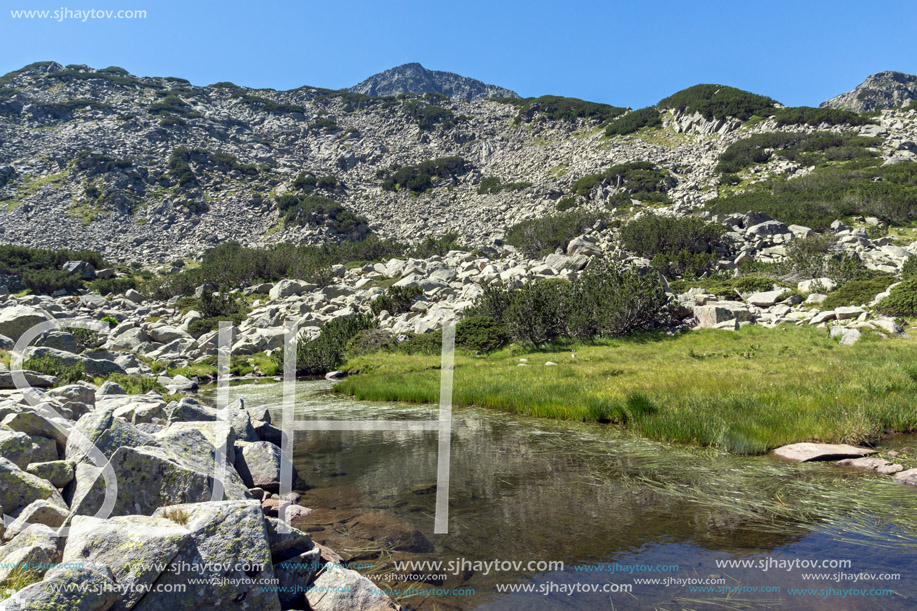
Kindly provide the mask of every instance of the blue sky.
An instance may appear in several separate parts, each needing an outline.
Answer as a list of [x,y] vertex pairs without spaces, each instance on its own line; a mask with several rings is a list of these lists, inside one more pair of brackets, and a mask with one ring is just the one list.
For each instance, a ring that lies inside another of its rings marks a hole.
[[[892,1],[877,6],[842,0],[827,2],[660,2],[635,1],[425,2],[222,1],[218,2],[128,0],[7,0],[0,14],[0,74],[41,59],[103,67],[117,65],[141,76],[180,76],[200,85],[226,80],[245,86],[287,89],[305,85],[339,88],[351,85],[376,72],[414,60],[431,69],[448,70],[513,89],[524,96],[556,94],[633,107],[647,106],[682,88],[702,82],[726,84],[768,95],[788,105],[813,105],[859,84],[869,74],[887,69],[917,73],[917,3]],[[10,10],[63,9],[147,10],[147,18],[137,20],[13,19]]]

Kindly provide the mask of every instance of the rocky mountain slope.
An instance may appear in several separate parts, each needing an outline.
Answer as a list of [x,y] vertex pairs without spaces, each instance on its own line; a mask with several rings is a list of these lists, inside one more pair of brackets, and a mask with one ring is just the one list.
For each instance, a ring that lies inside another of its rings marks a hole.
[[[42,247],[91,248],[116,261],[154,262],[194,256],[228,239],[255,246],[289,241],[313,243],[359,237],[371,231],[385,238],[412,241],[453,232],[471,247],[499,244],[510,226],[571,206],[608,212],[612,195],[625,203],[618,212],[630,216],[644,197],[619,198],[630,191],[602,178],[572,194],[577,181],[627,162],[647,162],[666,175],[664,197],[645,204],[668,214],[686,214],[703,207],[720,193],[722,176],[716,170],[720,155],[737,140],[767,132],[858,131],[879,138],[875,154],[902,162],[915,157],[917,130],[914,111],[888,111],[868,124],[846,125],[807,119],[776,117],[772,100],[721,86],[697,86],[640,111],[558,97],[506,101],[451,99],[431,94],[385,97],[307,87],[287,91],[253,90],[223,82],[200,88],[178,78],[139,78],[119,68],[95,69],[41,61],[0,78],[0,242]],[[749,185],[767,176],[806,174],[802,164],[777,157],[765,166],[748,168]],[[705,98],[730,95],[744,101],[736,116],[712,113]],[[692,97],[700,99],[693,107],[683,101]]]
[[862,112],[900,107],[917,99],[917,76],[894,71],[886,71],[871,75],[861,84],[851,91],[843,93],[821,104],[822,107],[827,107]]
[[518,94],[510,90],[450,72],[429,70],[416,62],[398,66],[371,76],[358,84],[348,89],[348,91],[375,97],[391,96],[406,93],[436,93],[452,98],[461,98],[469,101],[487,97],[502,97],[519,98]]

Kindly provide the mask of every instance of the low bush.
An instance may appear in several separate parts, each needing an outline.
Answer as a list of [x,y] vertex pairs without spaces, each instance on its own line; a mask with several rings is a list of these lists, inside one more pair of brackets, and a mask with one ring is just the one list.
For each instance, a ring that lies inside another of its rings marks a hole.
[[457,183],[457,178],[467,173],[473,167],[461,157],[454,156],[433,159],[414,165],[399,167],[388,173],[383,172],[380,177],[384,179],[382,186],[384,190],[392,191],[407,190],[417,193],[422,193],[438,184],[442,180],[448,179],[453,184]]
[[917,316],[917,278],[912,277],[903,281],[897,286],[891,290],[890,294],[877,305],[876,309],[881,313],[892,316]]
[[488,353],[504,347],[509,341],[509,336],[505,329],[493,319],[487,316],[475,315],[477,316],[467,316],[458,322],[456,326],[456,345],[469,350],[477,352]]
[[115,294],[121,294],[125,293],[129,290],[137,288],[137,283],[135,279],[130,277],[121,277],[119,278],[101,278],[92,281],[89,286],[91,290],[97,292],[102,295]]
[[376,317],[383,311],[387,311],[392,316],[408,312],[416,298],[423,294],[423,289],[417,286],[411,286],[399,287],[393,286],[388,288],[385,292],[374,299],[370,305],[370,309]]
[[66,329],[75,337],[78,353],[82,353],[99,347],[104,343],[104,339],[100,333],[91,329],[76,327]]
[[645,215],[622,226],[620,236],[621,245],[627,250],[652,260],[652,264],[664,274],[694,276],[711,267],[718,257],[717,252],[724,246],[723,237],[726,228],[718,223],[710,223],[696,217],[668,217],[657,215]]
[[791,125],[803,125],[818,126],[825,124],[833,126],[840,125],[858,126],[877,123],[875,121],[855,112],[825,107],[814,108],[805,106],[793,107],[774,110],[772,114],[776,121],[778,126]]
[[60,290],[70,293],[76,291],[82,287],[83,283],[78,274],[59,269],[43,269],[24,272],[22,276],[22,282],[25,287],[39,294],[52,294]]
[[656,127],[662,125],[662,120],[660,112],[654,107],[646,107],[630,112],[611,121],[606,129],[606,136],[611,137],[617,135],[624,135],[633,133],[645,127]]
[[382,329],[373,328],[360,331],[349,340],[345,349],[346,359],[382,351],[389,351],[395,349],[398,344],[395,338],[390,331]]
[[529,122],[537,117],[551,120],[573,122],[582,119],[586,119],[604,123],[624,113],[626,108],[585,101],[576,98],[546,95],[538,98],[498,98],[496,101],[518,107],[519,111],[513,122],[517,125],[524,121]]
[[712,84],[700,84],[680,91],[660,101],[658,108],[669,108],[689,113],[698,112],[708,120],[735,117],[745,120],[756,114],[760,116],[766,114],[768,110],[774,107],[775,102],[770,98],[758,95],[732,87]]
[[576,210],[522,222],[512,226],[507,231],[505,237],[506,242],[529,255],[537,257],[554,251],[559,248],[564,250],[570,241],[592,227],[598,221],[605,218],[605,214]]
[[166,393],[167,389],[162,384],[158,382],[157,378],[145,375],[116,374],[106,376],[105,380],[119,384],[130,395],[134,395],[145,394],[151,391],[162,393]]
[[868,279],[860,280],[854,280],[847,282],[834,291],[828,294],[827,298],[821,305],[822,309],[831,310],[838,307],[867,305],[879,294],[883,292],[894,282],[894,278],[888,275],[879,275]]
[[779,286],[785,284],[774,278],[766,276],[751,276],[729,277],[718,274],[699,280],[676,280],[669,283],[671,290],[677,294],[683,293],[692,288],[702,288],[709,293],[726,300],[739,300],[737,292],[743,294],[769,291],[773,290],[775,285]]
[[478,194],[495,194],[504,191],[516,191],[530,187],[534,183],[528,182],[502,183],[498,177],[493,176],[482,178],[477,189]]
[[901,276],[905,279],[917,277],[917,256],[910,256],[905,262],[902,267],[901,272]]
[[331,133],[337,131],[339,128],[335,119],[327,117],[317,117],[309,124],[309,128],[316,131],[322,131],[326,133]]
[[226,288],[218,292],[203,291],[200,298],[186,297],[183,303],[186,309],[195,309],[201,314],[201,318],[192,321],[188,328],[189,333],[196,338],[218,329],[220,321],[228,321],[237,325],[244,321],[249,311],[247,304],[240,296],[230,293]]
[[11,275],[20,275],[28,271],[49,270],[59,270],[67,261],[86,261],[98,269],[108,267],[100,253],[88,250],[75,251],[67,250],[54,250],[5,245],[0,245],[0,273]]
[[577,201],[575,197],[564,197],[558,201],[555,207],[558,212],[564,212],[570,209],[575,207],[577,205]]
[[314,195],[288,193],[277,197],[276,201],[280,215],[286,225],[312,225],[317,226],[330,225],[337,233],[368,233],[367,221],[330,198]]
[[[355,315],[347,317],[333,319],[325,323],[318,337],[310,340],[300,340],[296,347],[296,375],[312,376],[322,375],[342,365],[348,344],[359,332],[376,327],[375,319],[368,315]],[[279,367],[283,367],[283,351],[278,351],[275,359]]]
[[735,173],[752,165],[767,162],[775,155],[808,165],[824,164],[829,161],[848,160],[875,156],[868,148],[878,144],[879,140],[850,133],[819,132],[805,133],[766,132],[743,138],[730,145],[720,156],[716,171],[723,173]]
[[72,384],[84,380],[86,376],[85,366],[80,360],[70,366],[61,360],[49,355],[30,358],[22,366],[27,370],[33,371],[58,378],[58,384]]
[[605,261],[593,261],[572,283],[560,279],[537,280],[517,288],[487,287],[467,315],[472,316],[483,316],[503,328],[513,341],[538,345],[562,338],[573,338],[586,341],[602,337],[620,336],[634,331],[654,328],[669,323],[668,298],[656,272],[641,270],[625,270]]

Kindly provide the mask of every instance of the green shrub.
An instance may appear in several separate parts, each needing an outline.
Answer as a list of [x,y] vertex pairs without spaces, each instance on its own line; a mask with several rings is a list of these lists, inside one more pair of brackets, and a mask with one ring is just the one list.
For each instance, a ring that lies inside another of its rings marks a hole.
[[346,358],[352,358],[366,354],[370,354],[382,351],[389,351],[395,349],[398,345],[396,340],[392,333],[383,329],[372,328],[360,331],[348,341],[345,351]]
[[517,125],[524,121],[529,122],[538,117],[556,121],[574,122],[580,119],[587,119],[603,123],[615,118],[624,113],[628,109],[599,103],[590,102],[575,98],[547,95],[537,98],[499,98],[494,101],[517,106],[519,110],[513,124]]
[[555,207],[558,212],[564,212],[576,206],[577,202],[575,197],[564,197],[558,201]]
[[135,279],[130,277],[122,277],[120,278],[111,278],[97,279],[92,281],[89,288],[93,291],[97,292],[102,295],[115,294],[124,294],[129,290],[137,288],[137,284]]
[[408,339],[398,344],[397,351],[408,354],[439,355],[442,351],[442,333],[440,329],[432,332],[411,335]]
[[822,309],[831,310],[839,307],[850,306],[859,306],[868,304],[879,294],[885,291],[894,281],[893,277],[886,275],[882,275],[863,280],[855,280],[847,282],[834,291],[828,294],[827,298],[821,305]]
[[653,266],[668,275],[686,275],[693,276],[710,267],[718,259],[717,250],[723,246],[723,238],[725,227],[717,223],[710,223],[696,217],[668,217],[657,215],[645,215],[626,224],[621,230],[620,236],[621,244],[625,249],[644,257],[651,258]]
[[729,300],[739,300],[737,292],[742,294],[771,291],[775,285],[780,286],[782,282],[774,278],[766,276],[751,276],[729,277],[719,274],[706,277],[702,280],[676,280],[669,283],[671,290],[677,294],[683,293],[692,288],[702,288],[708,292],[722,299]]
[[423,294],[423,289],[417,286],[409,286],[401,287],[391,286],[383,294],[378,296],[371,302],[370,307],[373,314],[377,316],[383,311],[388,311],[393,316],[404,313],[409,311],[415,299],[419,296]]
[[40,373],[57,377],[59,384],[72,384],[83,380],[86,376],[85,365],[79,360],[72,365],[68,365],[61,360],[49,355],[30,358],[22,366],[27,370],[34,371]]
[[[347,346],[351,339],[361,331],[376,327],[375,319],[368,315],[356,315],[347,317],[334,319],[325,323],[318,337],[310,340],[302,340],[297,343],[296,352],[296,374],[310,376],[321,375],[338,367],[343,364]],[[283,366],[283,351],[278,351],[276,360],[279,366]]]
[[901,274],[902,278],[906,279],[910,278],[917,277],[917,256],[910,256],[903,265],[901,270]]
[[118,384],[123,387],[127,394],[132,395],[144,394],[153,391],[165,394],[167,390],[163,385],[158,382],[157,378],[145,375],[133,375],[116,373],[105,377],[106,381],[110,381]]
[[834,219],[856,216],[875,216],[892,225],[905,225],[917,220],[917,163],[909,162],[880,167],[870,152],[869,157],[834,165],[818,166],[808,174],[790,179],[776,177],[754,185],[742,193],[715,198],[707,204],[708,211],[718,214],[742,213],[752,210],[763,212],[785,223],[803,225],[819,231],[828,228]]
[[833,125],[844,125],[857,126],[876,123],[876,122],[855,112],[825,107],[816,108],[801,106],[773,110],[773,116],[776,120],[778,126],[791,125],[803,125],[818,126],[824,124]]
[[316,176],[310,173],[300,173],[294,181],[293,188],[304,191],[311,190],[317,188],[317,182],[318,180]]
[[840,134],[831,132],[794,133],[776,132],[766,132],[743,138],[730,145],[720,156],[716,171],[723,173],[735,173],[754,164],[765,163],[775,155],[809,165],[823,164],[829,161],[839,161],[875,156],[868,148],[877,145],[879,140],[875,138],[863,137],[850,133]]
[[607,185],[625,191],[621,195],[629,201],[631,196],[641,199],[670,203],[669,199],[665,194],[669,187],[668,172],[648,162],[632,162],[613,166],[600,173],[585,176],[579,179],[572,185],[571,192],[575,195],[586,197],[590,196],[594,189],[602,185]]
[[488,353],[504,347],[509,342],[509,336],[505,329],[493,319],[487,316],[476,315],[464,317],[456,326],[456,345],[469,350],[477,352]]
[[876,309],[881,313],[892,316],[917,316],[917,278],[912,277],[903,281],[897,286],[891,290],[890,294],[877,305]]
[[730,117],[736,117],[744,120],[749,118],[753,115],[761,115],[774,106],[775,102],[770,98],[731,87],[711,84],[700,84],[680,91],[660,101],[658,108],[669,108],[690,113],[697,112],[709,120]]
[[326,133],[330,133],[338,130],[339,127],[334,118],[324,117],[318,117],[309,124],[310,129],[318,131],[322,131]]
[[86,261],[98,269],[108,267],[99,253],[87,250],[76,251],[64,250],[53,250],[5,245],[0,245],[0,273],[12,275],[20,275],[27,271],[52,270],[59,270],[67,261]]
[[244,321],[249,311],[247,304],[242,298],[224,289],[216,293],[209,291],[203,291],[199,300],[189,296],[183,304],[188,309],[196,309],[202,317],[191,322],[188,328],[189,334],[196,338],[219,328],[219,322],[228,321],[237,325]]
[[477,192],[479,194],[484,194],[498,192],[501,181],[497,176],[489,176],[481,179]]
[[410,118],[423,130],[430,130],[435,126],[440,125],[446,129],[455,126],[462,117],[456,117],[451,110],[442,107],[434,104],[429,104],[419,100],[414,99],[403,101],[402,108],[406,115]]
[[108,323],[109,328],[114,328],[119,324],[117,319],[111,316],[105,316],[100,318],[100,322]]
[[655,107],[647,107],[630,112],[611,121],[606,129],[606,136],[611,137],[617,135],[624,135],[633,133],[644,127],[657,127],[662,125],[662,120],[661,115]]
[[525,253],[536,257],[553,252],[558,248],[564,249],[573,238],[579,236],[601,219],[605,218],[605,214],[576,210],[522,222],[512,226],[506,232],[505,241]]
[[82,353],[99,347],[104,343],[104,339],[99,332],[89,329],[78,327],[74,327],[65,329],[73,335],[76,341],[78,353]]
[[146,108],[147,112],[154,115],[162,115],[166,114],[186,118],[200,117],[200,113],[194,112],[190,105],[174,94],[170,94],[153,103]]
[[320,226],[328,224],[338,233],[362,232],[368,232],[367,221],[330,198],[315,195],[293,194],[288,193],[277,197],[276,202],[282,219],[286,225],[311,225]]
[[383,189],[391,191],[400,190],[407,190],[417,193],[422,193],[435,186],[438,181],[448,179],[455,185],[458,177],[468,172],[472,166],[460,157],[454,156],[433,159],[414,165],[397,168],[391,173],[386,175],[383,171]]
[[624,270],[606,261],[594,261],[572,282],[557,279],[537,280],[516,288],[487,287],[468,312],[468,316],[483,316],[505,329],[510,340],[538,345],[560,338],[574,338],[585,341],[601,337],[620,336],[634,331],[651,329],[669,322],[669,314],[666,304],[668,299],[657,273],[644,270]]
[[23,285],[35,293],[44,294],[51,294],[59,290],[63,290],[69,293],[77,290],[82,287],[82,280],[78,274],[59,269],[44,269],[40,270],[28,271],[23,273],[22,280]]

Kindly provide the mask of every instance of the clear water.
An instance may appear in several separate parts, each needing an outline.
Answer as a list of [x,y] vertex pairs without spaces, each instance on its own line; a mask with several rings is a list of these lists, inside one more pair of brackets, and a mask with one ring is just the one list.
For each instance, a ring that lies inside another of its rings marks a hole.
[[[382,587],[414,588],[425,593],[397,599],[408,608],[436,609],[910,609],[917,607],[917,488],[826,464],[792,464],[765,457],[741,457],[638,439],[612,427],[526,418],[480,409],[456,409],[453,419],[449,534],[433,535],[437,438],[434,432],[296,432],[294,462],[306,486],[300,503],[316,511],[296,524],[349,559],[374,565],[369,572]],[[360,402],[332,394],[330,382],[318,381],[298,384],[297,419],[434,419],[436,407]],[[434,583],[385,581],[394,560],[564,562],[564,569],[485,571],[473,565]],[[235,386],[233,395],[272,408],[275,424],[280,424],[280,384]],[[685,585],[645,584],[636,579],[722,579],[730,590],[698,592]],[[833,561],[851,561],[849,568],[784,568],[787,561]],[[614,565],[677,565],[678,571],[658,571],[610,572]],[[716,566],[723,559],[771,563],[770,569]],[[836,578],[837,573],[899,574],[896,580]],[[532,585],[533,593],[499,593],[498,584]],[[583,592],[608,584],[632,584],[631,592]],[[790,595],[789,588],[835,591],[823,595]],[[432,589],[472,588],[475,594],[449,595]],[[891,589],[888,595],[854,594],[850,590]],[[917,440],[898,437],[896,446],[917,445]],[[606,571],[582,572],[583,565],[603,566]]]

